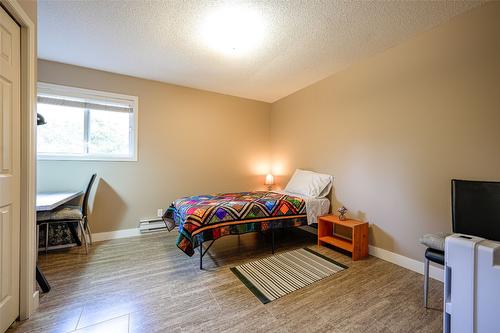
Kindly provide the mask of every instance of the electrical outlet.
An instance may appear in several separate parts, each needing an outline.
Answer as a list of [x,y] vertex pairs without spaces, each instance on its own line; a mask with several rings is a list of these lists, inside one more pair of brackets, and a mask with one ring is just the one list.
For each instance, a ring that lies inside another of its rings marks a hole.
[[157,209],[157,215],[158,217],[162,217],[163,215],[163,209],[159,208],[161,209]]

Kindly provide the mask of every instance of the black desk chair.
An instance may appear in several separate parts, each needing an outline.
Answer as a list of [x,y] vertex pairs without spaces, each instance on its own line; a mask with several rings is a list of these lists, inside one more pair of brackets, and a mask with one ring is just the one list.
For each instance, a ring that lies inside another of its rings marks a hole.
[[[456,233],[481,237],[493,240],[500,240],[500,228],[498,222],[500,219],[500,182],[496,181],[477,181],[452,179],[451,183],[452,195],[452,232]],[[427,295],[428,279],[429,261],[435,262],[441,264],[445,264],[444,240],[448,234],[438,234],[434,235],[425,235],[420,241],[429,248],[425,251],[425,258],[424,303],[427,308]]]
[[[37,229],[42,225],[46,225],[45,244],[45,252],[47,253],[48,249],[49,233],[49,225],[55,223],[67,223],[73,236],[79,245],[81,244],[74,226],[76,223],[80,228],[84,242],[86,254],[88,254],[88,243],[92,244],[92,239],[90,227],[88,221],[88,201],[92,186],[98,174],[93,174],[86,189],[81,206],[74,206],[64,205],[52,211],[37,212]],[[87,241],[87,235],[89,239]]]
[[427,309],[428,305],[428,296],[429,274],[429,270],[430,262],[436,263],[440,265],[444,265],[445,257],[444,246],[445,242],[445,238],[451,234],[447,233],[438,233],[436,234],[427,234],[422,237],[420,241],[423,245],[427,246],[424,257],[424,305]]

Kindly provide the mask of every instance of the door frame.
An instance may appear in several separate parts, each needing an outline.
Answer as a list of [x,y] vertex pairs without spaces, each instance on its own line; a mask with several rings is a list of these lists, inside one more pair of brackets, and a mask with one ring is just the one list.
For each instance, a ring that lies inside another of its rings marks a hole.
[[24,10],[16,0],[0,0],[1,4],[21,27],[21,101],[20,105],[21,115],[21,172],[20,176],[21,184],[20,216],[21,220],[20,234],[20,320],[28,319],[38,306],[39,294],[36,285],[35,277],[36,261],[36,161],[36,65],[37,58],[36,39],[36,26]]

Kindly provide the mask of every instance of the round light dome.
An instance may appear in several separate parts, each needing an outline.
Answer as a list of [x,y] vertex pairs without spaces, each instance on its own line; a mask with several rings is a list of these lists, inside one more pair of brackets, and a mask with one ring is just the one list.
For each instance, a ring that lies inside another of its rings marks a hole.
[[227,8],[218,8],[209,13],[202,24],[201,33],[204,43],[214,51],[228,55],[247,55],[253,50],[257,49],[264,39],[264,23],[261,15],[255,10],[251,8],[241,7],[229,7]]

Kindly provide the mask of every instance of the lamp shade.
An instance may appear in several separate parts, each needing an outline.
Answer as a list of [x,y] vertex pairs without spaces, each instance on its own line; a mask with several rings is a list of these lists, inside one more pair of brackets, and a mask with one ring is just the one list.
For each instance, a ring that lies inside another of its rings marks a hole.
[[265,180],[265,185],[273,185],[274,183],[274,176],[271,174],[267,174]]

